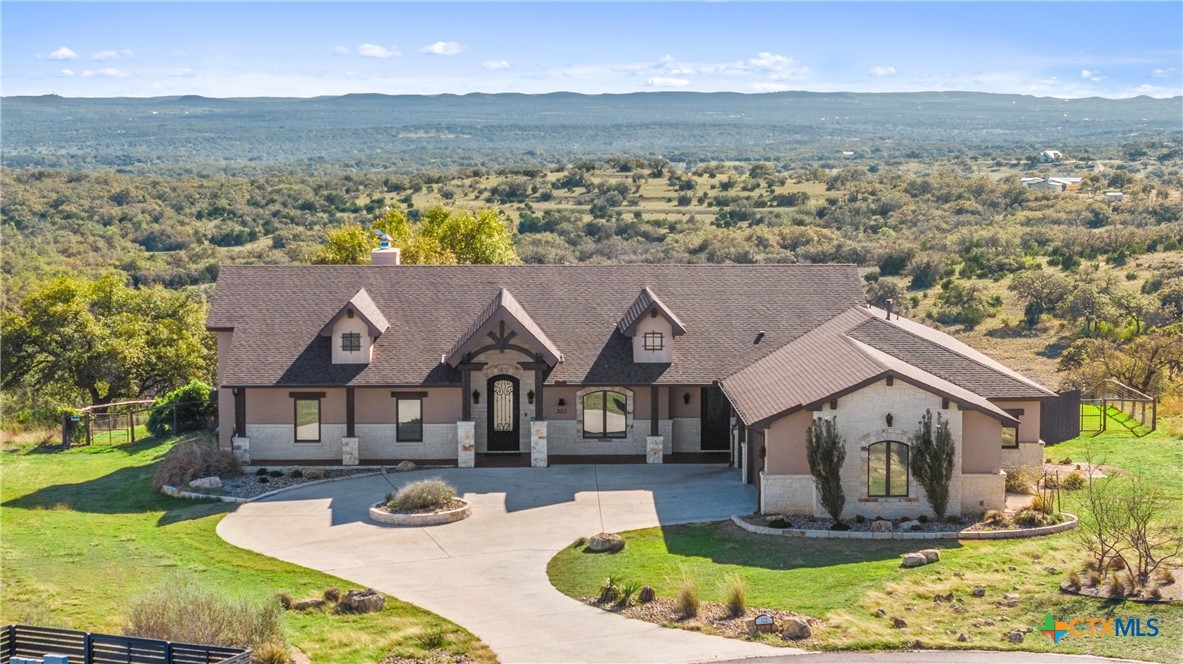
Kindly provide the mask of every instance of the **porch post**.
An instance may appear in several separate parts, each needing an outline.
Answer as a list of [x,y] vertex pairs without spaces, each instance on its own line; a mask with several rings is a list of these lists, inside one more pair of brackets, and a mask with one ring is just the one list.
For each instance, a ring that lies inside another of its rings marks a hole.
[[651,384],[650,389],[650,429],[649,434],[646,438],[646,462],[650,464],[660,464],[664,462],[664,438],[660,435],[659,422],[660,413],[659,406],[659,390],[657,384]]
[[251,461],[250,448],[250,440],[246,433],[246,401],[245,388],[233,388],[234,420],[234,430],[231,437],[231,448],[232,452],[241,465],[250,465]]
[[457,461],[458,468],[473,468],[475,465],[475,422],[471,421],[461,421],[457,423],[457,448],[458,452]]
[[471,421],[472,417],[471,392],[472,388],[471,379],[471,370],[463,364],[460,368],[462,375],[462,421]]

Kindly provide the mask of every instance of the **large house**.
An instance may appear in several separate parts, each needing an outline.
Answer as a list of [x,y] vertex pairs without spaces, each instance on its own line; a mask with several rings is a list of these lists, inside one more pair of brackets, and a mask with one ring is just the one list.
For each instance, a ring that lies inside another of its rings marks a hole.
[[540,466],[593,460],[730,463],[757,489],[765,513],[820,513],[805,453],[806,431],[815,417],[834,417],[848,447],[843,473],[849,515],[921,514],[929,508],[907,467],[910,436],[926,410],[948,420],[958,448],[949,511],[979,512],[1004,505],[1004,467],[1041,462],[1040,403],[1055,394],[945,334],[866,305],[857,269],[848,265],[703,265],[403,266],[385,252],[370,266],[225,266],[220,273],[207,326],[217,334],[221,444],[251,465],[386,465],[399,460],[463,467],[514,464]]

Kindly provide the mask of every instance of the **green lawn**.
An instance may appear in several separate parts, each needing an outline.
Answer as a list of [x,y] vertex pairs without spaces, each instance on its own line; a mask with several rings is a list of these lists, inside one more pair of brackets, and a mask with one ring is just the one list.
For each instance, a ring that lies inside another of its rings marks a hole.
[[[606,576],[653,585],[659,597],[675,596],[684,570],[693,577],[704,600],[723,601],[722,579],[735,572],[746,580],[749,606],[799,611],[825,620],[827,625],[807,646],[825,649],[885,649],[906,647],[919,639],[925,647],[1030,650],[1117,656],[1175,663],[1183,660],[1183,606],[1147,606],[1131,602],[1110,602],[1065,595],[1057,590],[1067,571],[1083,562],[1074,533],[1030,540],[948,542],[936,545],[943,550],[940,564],[906,571],[898,567],[901,553],[931,545],[925,542],[911,542],[790,539],[752,535],[727,522],[647,529],[625,533],[626,550],[612,555],[584,553],[581,546],[572,546],[559,553],[549,564],[550,581],[561,591],[574,597],[594,595]],[[1082,459],[1089,448],[1099,462],[1144,474],[1170,490],[1183,511],[1183,439],[1158,433],[1140,438],[1112,431],[1093,438],[1081,438],[1048,448],[1048,457]],[[1039,628],[1048,612],[1060,620],[1076,617],[1158,617],[1162,636],[1154,638],[1066,638],[1058,646],[1037,631],[1027,635],[1019,647],[1006,642],[1004,633],[1023,627]],[[950,604],[932,602],[933,594],[954,592],[969,612],[956,614]],[[1005,593],[1018,593],[1019,605],[1012,608],[995,606]],[[891,627],[891,617],[903,617],[909,625],[901,631]],[[985,598],[973,598],[970,591],[978,584],[988,587]],[[970,627],[972,620],[995,620],[995,626]],[[1077,504],[1077,497],[1067,495],[1065,509]],[[880,607],[888,611],[884,619],[873,616]],[[962,631],[970,637],[968,643],[955,640]]]
[[[172,499],[151,491],[153,467],[172,443],[148,439],[134,445],[79,448],[54,453],[28,449],[0,454],[3,485],[0,494],[0,571],[2,578],[0,617],[4,622],[22,621],[87,630],[120,633],[126,600],[144,589],[186,574],[199,583],[241,596],[263,598],[287,590],[295,597],[318,596],[326,587],[351,588],[355,584],[231,546],[216,536],[215,527],[229,506]],[[341,616],[326,612],[285,613],[288,640],[309,654],[315,662],[374,663],[393,651],[405,656],[424,656],[433,636],[443,631],[447,648],[485,662],[496,661],[491,651],[467,631],[424,610],[391,598],[383,611],[363,616]]]

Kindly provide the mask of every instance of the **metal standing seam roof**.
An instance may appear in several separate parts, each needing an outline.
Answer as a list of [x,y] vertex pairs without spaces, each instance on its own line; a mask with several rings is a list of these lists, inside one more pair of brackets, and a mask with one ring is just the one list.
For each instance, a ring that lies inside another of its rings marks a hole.
[[[225,386],[402,386],[459,385],[459,372],[441,360],[465,337],[504,288],[556,349],[561,349],[563,361],[551,370],[547,382],[566,381],[573,384],[709,384],[750,364],[849,309],[864,305],[861,280],[854,265],[728,265],[416,266],[224,266],[219,275],[207,321],[210,330],[234,330],[220,382]],[[375,341],[372,363],[363,365],[332,365],[329,340],[317,333],[363,287],[391,327]],[[646,286],[677,316],[688,332],[673,341],[673,362],[666,364],[633,363],[631,340],[617,326]]]

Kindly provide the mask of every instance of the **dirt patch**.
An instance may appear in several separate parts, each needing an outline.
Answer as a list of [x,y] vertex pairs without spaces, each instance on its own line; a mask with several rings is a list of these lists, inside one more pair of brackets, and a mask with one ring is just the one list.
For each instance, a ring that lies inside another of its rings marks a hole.
[[1074,586],[1068,579],[1061,583],[1060,588],[1065,593],[1107,600],[1119,599],[1147,603],[1170,603],[1183,602],[1183,583],[1177,580],[1183,580],[1183,568],[1170,568],[1171,579],[1176,579],[1164,583],[1152,581],[1149,587],[1127,591],[1115,594],[1112,584],[1106,583],[1100,583],[1091,587],[1084,582],[1078,587]]
[[[659,598],[645,604],[634,603],[627,607],[606,603],[600,603],[596,597],[581,597],[581,601],[606,611],[668,627],[675,627],[708,633],[731,638],[766,641],[770,644],[805,648],[816,642],[818,633],[826,626],[824,622],[812,617],[791,611],[755,608],[748,608],[741,617],[731,616],[726,604],[702,601],[697,617],[682,619],[675,600],[670,598]],[[812,634],[809,638],[797,640],[783,639],[779,630],[771,633],[753,635],[750,622],[758,615],[768,615],[775,619],[777,625],[782,625],[790,618],[801,618],[809,624]]]

